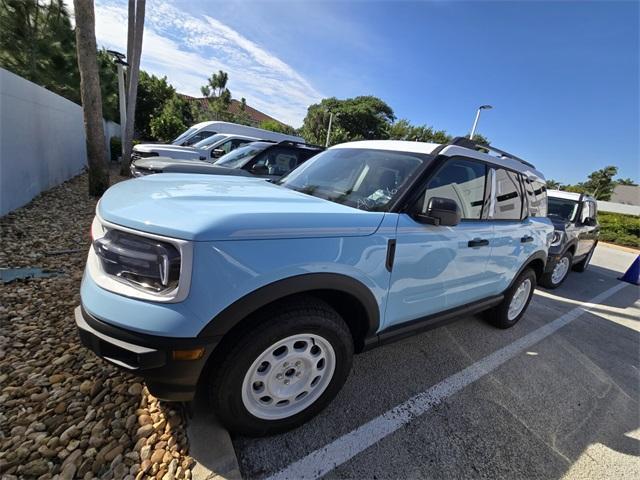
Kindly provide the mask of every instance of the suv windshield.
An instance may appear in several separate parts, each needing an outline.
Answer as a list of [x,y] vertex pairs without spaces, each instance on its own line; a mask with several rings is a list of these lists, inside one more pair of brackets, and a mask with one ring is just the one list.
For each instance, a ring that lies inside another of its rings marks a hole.
[[203,149],[207,148],[211,145],[228,137],[226,136],[228,135],[220,134],[214,134],[201,140],[193,145],[193,147]]
[[185,138],[196,130],[196,128],[195,127],[191,127],[188,129],[171,142],[173,143],[171,144],[177,144],[179,143]]
[[561,218],[568,221],[574,221],[578,207],[578,202],[573,200],[554,197],[548,196],[548,216],[553,216]]
[[243,147],[238,148],[223,156],[215,162],[215,165],[230,168],[241,168],[256,155],[264,150],[268,147],[274,145],[273,143],[260,143],[256,142]]
[[423,165],[432,160],[430,155],[414,153],[364,149],[337,148],[325,151],[305,163],[279,182],[283,186],[304,193],[363,210],[374,211],[385,210],[409,178]]

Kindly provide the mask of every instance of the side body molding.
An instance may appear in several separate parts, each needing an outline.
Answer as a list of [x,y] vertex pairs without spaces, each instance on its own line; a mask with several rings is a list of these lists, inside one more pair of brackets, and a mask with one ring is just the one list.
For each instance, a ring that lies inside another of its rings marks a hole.
[[209,322],[198,335],[199,338],[213,337],[223,335],[248,316],[263,307],[279,299],[292,295],[321,290],[338,292],[348,294],[357,299],[363,306],[367,316],[368,326],[365,337],[374,336],[379,327],[380,313],[377,301],[369,288],[357,280],[345,275],[330,273],[309,273],[295,276],[280,280],[260,288],[246,295],[227,307]]

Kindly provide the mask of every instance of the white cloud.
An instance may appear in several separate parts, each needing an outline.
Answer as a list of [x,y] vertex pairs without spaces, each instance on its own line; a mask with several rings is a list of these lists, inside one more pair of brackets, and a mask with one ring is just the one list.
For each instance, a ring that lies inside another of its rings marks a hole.
[[[197,17],[189,15],[169,3],[151,0],[147,2],[141,64],[145,70],[158,75],[166,75],[169,81],[182,93],[198,96],[200,87],[212,73],[221,69],[229,73],[229,86],[235,98],[245,97],[250,105],[280,120],[295,126],[301,125],[308,106],[323,97],[305,78],[283,61],[230,27],[207,15]],[[118,0],[97,0],[95,7],[96,21],[96,36],[99,45],[126,52],[127,7],[125,2]]]

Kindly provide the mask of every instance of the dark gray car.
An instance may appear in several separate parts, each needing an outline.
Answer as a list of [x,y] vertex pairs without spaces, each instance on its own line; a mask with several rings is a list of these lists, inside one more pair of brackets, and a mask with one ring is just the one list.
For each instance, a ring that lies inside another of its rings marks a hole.
[[553,222],[555,229],[544,274],[540,282],[544,286],[552,289],[561,285],[572,268],[576,271],[583,272],[588,266],[598,241],[600,228],[597,219],[597,204],[595,199],[588,195],[570,192],[548,190],[548,218]]

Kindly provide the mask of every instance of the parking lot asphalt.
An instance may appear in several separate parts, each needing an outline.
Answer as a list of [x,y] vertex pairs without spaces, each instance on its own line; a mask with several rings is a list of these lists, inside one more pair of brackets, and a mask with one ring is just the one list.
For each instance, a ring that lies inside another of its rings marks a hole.
[[281,435],[255,439],[239,437],[232,438],[243,478],[480,478],[640,478],[640,305],[638,287],[617,280],[636,255],[600,245],[586,273],[572,272],[564,284],[556,290],[538,290],[524,318],[510,330],[497,330],[475,315],[461,319],[456,323],[356,356],[351,375],[337,398],[316,418],[296,430]]

